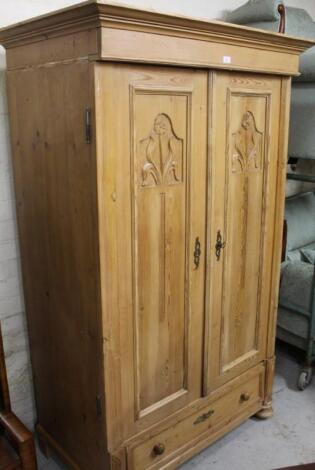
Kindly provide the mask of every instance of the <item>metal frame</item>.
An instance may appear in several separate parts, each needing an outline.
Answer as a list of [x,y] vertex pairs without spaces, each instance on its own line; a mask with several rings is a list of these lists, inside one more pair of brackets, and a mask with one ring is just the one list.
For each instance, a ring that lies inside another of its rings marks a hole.
[[[279,307],[285,308],[287,310],[293,311],[298,313],[302,316],[307,318],[309,326],[307,339],[305,344],[305,348],[303,348],[306,352],[305,364],[301,371],[298,382],[298,387],[302,390],[310,383],[312,376],[312,363],[315,359],[315,265],[312,283],[310,303],[308,311],[295,304],[284,300],[279,297]],[[287,180],[295,180],[315,183],[315,175],[301,175],[288,173],[287,176]]]

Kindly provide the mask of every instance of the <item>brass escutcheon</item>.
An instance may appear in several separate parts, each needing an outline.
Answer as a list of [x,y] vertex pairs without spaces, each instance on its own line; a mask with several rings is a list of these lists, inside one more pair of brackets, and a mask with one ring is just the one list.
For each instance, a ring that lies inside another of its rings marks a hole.
[[214,414],[214,409],[213,411],[212,409],[207,412],[201,415],[194,421],[193,425],[199,424],[203,422],[209,418]]
[[194,259],[195,268],[196,270],[199,266],[201,253],[201,246],[200,241],[198,236],[195,241]]
[[223,242],[222,237],[220,230],[217,233],[216,245],[215,246],[216,257],[218,261],[220,260],[221,250],[226,246],[226,242]]

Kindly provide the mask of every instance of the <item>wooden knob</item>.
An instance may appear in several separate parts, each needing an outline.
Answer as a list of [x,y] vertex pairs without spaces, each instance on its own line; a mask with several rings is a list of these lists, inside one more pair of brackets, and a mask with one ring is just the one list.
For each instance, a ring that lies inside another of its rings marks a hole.
[[249,401],[250,397],[249,393],[245,392],[243,393],[242,393],[240,397],[240,401],[243,402]]
[[164,453],[165,449],[165,445],[161,443],[157,443],[159,444],[154,445],[153,449],[153,453],[156,455],[162,455]]

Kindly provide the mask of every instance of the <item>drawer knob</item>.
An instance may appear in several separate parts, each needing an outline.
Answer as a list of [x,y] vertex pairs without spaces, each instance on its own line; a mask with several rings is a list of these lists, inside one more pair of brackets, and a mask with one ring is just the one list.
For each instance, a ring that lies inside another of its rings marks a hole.
[[165,449],[165,445],[161,443],[157,443],[159,444],[154,445],[153,449],[153,453],[156,455],[162,455],[164,453]]
[[240,397],[240,401],[243,402],[249,401],[250,397],[249,393],[245,392],[243,393],[242,393]]

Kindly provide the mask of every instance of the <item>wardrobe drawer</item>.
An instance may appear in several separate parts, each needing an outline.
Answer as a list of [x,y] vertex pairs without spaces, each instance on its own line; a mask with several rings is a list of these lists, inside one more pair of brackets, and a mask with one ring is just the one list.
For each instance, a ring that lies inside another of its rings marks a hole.
[[[128,470],[158,469],[171,458],[175,458],[180,449],[194,439],[202,439],[211,434],[217,432],[219,428],[223,426],[225,421],[229,422],[251,407],[262,402],[263,367],[258,367],[256,374],[251,374],[250,379],[247,373],[243,383],[238,382],[231,391],[231,386],[225,388],[230,389],[224,395],[205,406],[193,414],[169,428],[139,444],[128,448]],[[218,395],[219,390],[213,394]]]

